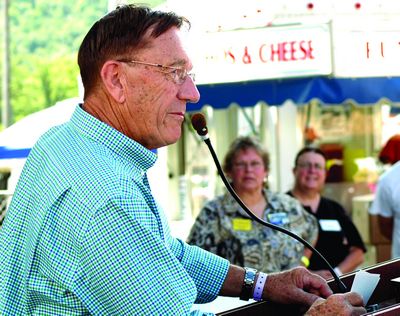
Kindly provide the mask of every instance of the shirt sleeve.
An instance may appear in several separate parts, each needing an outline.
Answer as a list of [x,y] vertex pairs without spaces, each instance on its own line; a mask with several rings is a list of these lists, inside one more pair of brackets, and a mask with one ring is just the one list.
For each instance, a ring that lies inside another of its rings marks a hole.
[[217,245],[220,239],[220,230],[219,217],[215,209],[209,201],[200,211],[194,222],[188,235],[187,242],[192,245],[196,245],[206,250],[216,254],[217,252]]
[[315,216],[306,211],[303,207],[300,202],[290,196],[286,196],[291,200],[292,204],[292,208],[296,210],[296,212],[298,219],[301,223],[301,229],[299,232],[300,236],[308,242],[313,245],[316,241],[318,236],[318,222]]
[[374,199],[371,206],[371,210],[370,213],[375,215],[380,215],[386,217],[393,217],[393,212],[394,214],[392,207],[393,203],[392,196],[390,188],[387,184],[387,182],[382,179],[379,183],[378,181],[377,190]]
[[316,217],[309,213],[301,206],[302,210],[303,214],[304,214],[305,220],[307,224],[305,225],[307,229],[305,229],[305,234],[304,238],[309,242],[312,244],[315,244],[317,240],[318,236],[318,221]]
[[[194,250],[177,240],[170,245],[155,232],[156,221],[140,221],[131,216],[128,211],[110,201],[103,209],[97,211],[88,228],[82,241],[80,257],[82,270],[76,281],[76,294],[91,307],[92,314],[105,315],[115,314],[120,315],[188,315],[191,307],[200,294],[204,300],[215,298],[226,276],[228,265],[217,258],[211,257]],[[215,277],[215,281],[208,283],[211,276]]]
[[186,270],[192,278],[195,283],[197,291],[197,297],[195,303],[199,304],[202,303],[206,303],[214,300],[218,295],[226,278],[230,264],[229,261],[196,246],[191,246],[182,242],[185,246],[185,250],[186,256],[183,257],[182,263]]
[[352,220],[347,214],[345,210],[340,204],[336,203],[335,203],[337,208],[340,210],[339,217],[338,219],[341,225],[345,235],[347,238],[350,246],[354,246],[360,248],[365,252],[367,251],[367,250],[359,232]]

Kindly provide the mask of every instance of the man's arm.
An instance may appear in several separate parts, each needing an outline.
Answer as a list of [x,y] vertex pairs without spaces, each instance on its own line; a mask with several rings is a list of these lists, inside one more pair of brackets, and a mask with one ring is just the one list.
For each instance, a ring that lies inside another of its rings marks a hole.
[[[352,248],[351,246],[349,253],[344,259],[337,267],[340,271],[339,275],[353,271],[364,261],[364,252],[361,248],[353,246]],[[312,272],[317,274],[328,280],[329,279],[333,277],[330,271],[326,269],[327,270],[322,270],[312,271]]]
[[227,276],[224,282],[220,292],[219,294],[223,296],[226,296],[237,297],[240,295],[244,278],[245,272],[244,268],[238,266],[232,265],[230,265]]
[[338,267],[342,273],[345,273],[353,271],[364,261],[364,252],[362,249],[358,247],[352,246],[349,251],[349,253],[344,259],[338,266]]
[[393,228],[393,217],[385,217],[381,215],[378,215],[378,222],[381,234],[383,235],[390,240],[392,240]]
[[[326,315],[360,315],[366,312],[363,306],[362,298],[357,293],[336,294],[332,295],[332,292],[325,280],[302,267],[298,267],[287,271],[276,273],[272,273],[268,275],[263,291],[262,299],[284,304],[300,304],[308,309],[307,315],[321,315],[321,311]],[[231,296],[239,296],[241,291],[243,280],[245,273],[244,269],[240,267],[231,265],[220,293],[220,295]]]
[[[270,300],[279,303],[289,304],[291,303],[309,306],[317,299],[321,297],[326,297],[331,296],[332,292],[326,282],[320,277],[311,273],[303,267],[299,267],[287,271],[276,273],[272,273],[268,275],[263,291],[262,298],[266,300]],[[223,296],[240,296],[245,272],[243,268],[237,266],[231,265],[226,278],[219,294]],[[258,274],[256,278],[257,281]]]

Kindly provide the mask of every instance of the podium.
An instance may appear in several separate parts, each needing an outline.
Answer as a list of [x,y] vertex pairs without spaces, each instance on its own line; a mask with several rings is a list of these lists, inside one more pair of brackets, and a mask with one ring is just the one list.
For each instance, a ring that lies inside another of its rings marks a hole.
[[[380,280],[367,305],[375,310],[362,315],[387,316],[391,316],[400,315],[400,259],[393,259],[362,269],[366,272],[380,274]],[[216,315],[225,316],[238,316],[253,315],[251,316],[266,315],[270,316],[275,315],[283,316],[286,315],[290,316],[303,315],[304,311],[301,310],[299,306],[278,304],[264,301],[265,302],[258,302],[219,313]],[[350,290],[356,272],[342,275],[340,278],[349,290]],[[332,279],[327,282],[335,294],[339,291],[334,279]]]

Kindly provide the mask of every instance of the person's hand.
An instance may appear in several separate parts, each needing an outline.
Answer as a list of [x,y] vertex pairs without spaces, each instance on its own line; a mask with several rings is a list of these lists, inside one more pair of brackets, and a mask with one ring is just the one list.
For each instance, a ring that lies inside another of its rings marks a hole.
[[323,278],[317,275],[312,273],[303,267],[298,267],[287,271],[269,274],[264,288],[263,299],[270,300],[278,303],[289,304],[297,304],[304,305],[308,307],[321,297],[329,297],[332,293],[332,291]]
[[314,271],[310,271],[313,273],[320,275],[322,277],[326,280],[333,278],[333,277],[330,271],[328,270],[318,270]]
[[358,294],[353,292],[341,294],[334,294],[330,296],[326,299],[321,298],[317,299],[314,303],[306,313],[305,316],[323,315],[326,316],[335,316],[339,315],[344,316],[355,316],[365,314],[366,310],[363,306],[363,301],[362,297]]

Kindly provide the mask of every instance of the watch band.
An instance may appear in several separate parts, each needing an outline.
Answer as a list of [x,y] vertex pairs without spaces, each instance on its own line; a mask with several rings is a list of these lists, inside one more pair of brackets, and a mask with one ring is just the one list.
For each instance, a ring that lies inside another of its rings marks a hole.
[[257,271],[256,269],[245,267],[245,274],[242,286],[242,288],[240,296],[240,300],[244,300],[247,301],[250,299],[252,290],[254,284]]

